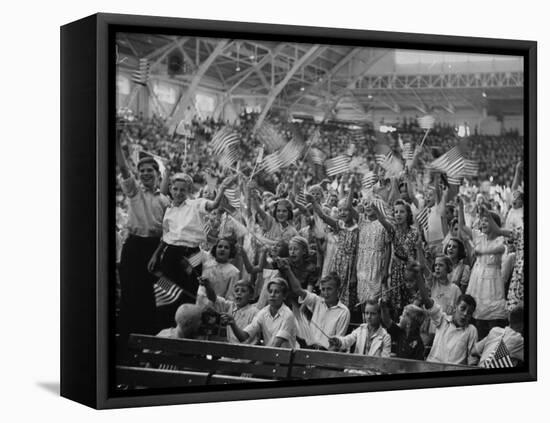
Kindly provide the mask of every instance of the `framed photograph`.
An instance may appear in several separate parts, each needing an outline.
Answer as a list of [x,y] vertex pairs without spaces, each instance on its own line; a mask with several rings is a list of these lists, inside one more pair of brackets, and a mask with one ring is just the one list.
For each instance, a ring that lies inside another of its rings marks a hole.
[[527,381],[536,381],[536,42],[122,15],[97,14],[61,27],[62,168],[61,395],[96,408],[108,408]]

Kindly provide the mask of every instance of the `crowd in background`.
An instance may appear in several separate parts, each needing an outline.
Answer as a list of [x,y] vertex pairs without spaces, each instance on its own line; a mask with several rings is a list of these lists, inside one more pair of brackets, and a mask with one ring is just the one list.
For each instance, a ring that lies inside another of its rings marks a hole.
[[[413,118],[393,124],[397,131],[381,136],[377,128],[335,122],[293,121],[273,116],[269,123],[288,141],[300,136],[306,143],[315,138],[314,145],[327,159],[346,153],[354,144],[353,156],[362,159],[359,167],[330,178],[322,165],[303,157],[290,166],[272,172],[256,171],[256,158],[263,143],[252,132],[258,115],[244,113],[235,124],[196,117],[172,134],[162,119],[136,116],[120,128],[117,141],[117,163],[121,178],[117,184],[117,260],[120,264],[120,339],[134,332],[171,337],[196,337],[204,310],[213,310],[229,341],[296,348],[315,348],[386,357],[398,357],[459,364],[487,365],[503,343],[515,365],[523,363],[523,140],[516,132],[495,136],[473,134],[461,141],[452,126],[435,124],[416,154],[414,163],[398,175],[387,176],[374,159],[377,146],[384,144],[400,159],[404,142],[418,146],[425,133]],[[478,176],[461,180],[459,185],[450,184],[444,173],[428,168],[430,163],[461,142],[479,168]],[[224,126],[238,134],[239,166],[223,167],[211,146],[212,136]],[[377,182],[366,190],[361,178],[365,167],[375,172]]]

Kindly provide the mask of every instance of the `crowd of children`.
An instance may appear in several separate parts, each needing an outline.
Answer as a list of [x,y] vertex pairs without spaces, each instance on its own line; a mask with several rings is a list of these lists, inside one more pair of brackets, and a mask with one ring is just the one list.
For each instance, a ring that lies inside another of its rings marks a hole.
[[[523,201],[521,161],[516,165],[512,183],[505,187],[478,180],[474,184],[451,185],[443,173],[429,169],[427,160],[391,176],[371,163],[378,181],[366,189],[357,170],[329,179],[304,160],[279,170],[274,181],[244,167],[213,171],[214,166],[184,166],[185,172],[166,172],[161,181],[158,161],[149,156],[136,160],[136,173],[130,171],[129,154],[120,144],[130,142],[129,132],[120,131],[117,143],[117,160],[124,202],[124,231],[120,227],[119,250],[120,308],[118,327],[121,350],[130,332],[172,337],[194,337],[198,310],[212,309],[219,317],[218,324],[226,329],[226,342],[256,344],[274,347],[321,349],[382,357],[393,357],[457,364],[486,366],[503,343],[515,365],[523,363]],[[398,158],[400,148],[390,144]],[[476,142],[472,139],[453,142]]]

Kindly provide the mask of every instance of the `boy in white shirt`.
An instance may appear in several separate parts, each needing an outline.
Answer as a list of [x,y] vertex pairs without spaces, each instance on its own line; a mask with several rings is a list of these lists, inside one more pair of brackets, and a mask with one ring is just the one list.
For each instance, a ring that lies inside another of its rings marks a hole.
[[306,308],[312,313],[311,320],[306,326],[305,341],[308,346],[315,349],[321,347],[325,349],[329,349],[329,343],[327,337],[344,336],[348,327],[350,319],[350,313],[348,308],[344,304],[339,301],[339,290],[341,286],[340,277],[333,271],[319,282],[320,291],[321,295],[319,296],[302,288],[300,283],[293,273],[286,259],[278,259],[279,272],[289,281],[292,292],[298,297],[298,303],[301,304],[301,309]]
[[456,307],[452,315],[448,315],[442,311],[440,306],[432,299],[426,286],[422,275],[419,269],[420,265],[416,262],[415,267],[417,278],[417,285],[424,305],[432,322],[435,327],[435,336],[431,350],[429,355],[426,361],[455,364],[474,365],[476,360],[471,355],[477,339],[477,330],[475,326],[470,324],[476,305],[474,298],[469,295],[465,294],[459,296],[456,303]]
[[271,347],[292,348],[297,348],[296,333],[297,333],[296,322],[293,313],[284,303],[289,291],[288,284],[286,280],[280,277],[276,277],[269,282],[267,286],[268,292],[268,305],[258,312],[251,323],[243,329],[238,326],[233,316],[226,314],[222,314],[222,323],[227,324],[232,330],[239,342],[245,342],[249,339],[261,334],[263,339],[263,345]]

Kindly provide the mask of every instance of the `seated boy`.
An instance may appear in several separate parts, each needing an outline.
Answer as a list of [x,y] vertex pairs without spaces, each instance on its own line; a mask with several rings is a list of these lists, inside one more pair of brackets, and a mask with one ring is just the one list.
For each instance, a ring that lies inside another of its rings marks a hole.
[[341,284],[339,276],[333,271],[319,282],[320,296],[303,288],[290,267],[289,263],[284,259],[279,259],[279,270],[284,277],[289,281],[292,293],[297,296],[298,301],[301,305],[299,311],[302,315],[302,309],[305,308],[311,313],[311,317],[310,321],[306,321],[304,333],[302,336],[308,347],[317,348],[321,347],[325,349],[329,347],[328,337],[344,336],[346,332],[350,321],[350,313],[347,307],[339,301],[339,291]]
[[390,357],[391,347],[391,337],[381,325],[381,311],[380,306],[376,300],[368,299],[365,303],[364,319],[366,323],[362,324],[347,336],[333,337],[329,339],[329,345],[338,350],[348,350],[355,344],[353,352],[359,354],[370,356],[385,357]]
[[509,317],[509,326],[504,328],[498,327],[493,327],[485,338],[476,343],[473,352],[474,356],[479,356],[479,367],[489,367],[488,364],[494,354],[495,350],[499,347],[501,340],[507,348],[511,361],[515,367],[524,362],[523,316],[524,312],[523,306],[519,305],[510,312]]
[[252,320],[252,322],[243,329],[238,326],[232,315],[226,313],[222,314],[222,323],[227,324],[232,330],[239,342],[245,342],[249,339],[261,334],[263,338],[263,346],[287,348],[297,348],[296,333],[296,324],[294,316],[291,311],[284,303],[289,290],[287,281],[280,277],[276,277],[269,282],[267,286],[268,294],[268,305],[261,309]]
[[457,301],[455,310],[452,317],[443,312],[438,304],[431,298],[423,277],[419,271],[417,271],[418,279],[417,283],[422,300],[430,318],[435,327],[435,336],[431,350],[429,355],[427,361],[444,363],[470,365],[475,364],[475,359],[471,355],[475,344],[477,340],[477,329],[470,323],[476,304],[474,298],[466,294],[460,295]]
[[[251,323],[259,310],[254,305],[250,304],[250,300],[254,292],[252,285],[246,281],[240,280],[235,283],[233,290],[234,301],[228,300],[220,296],[217,296],[209,280],[207,279],[199,279],[201,285],[197,293],[197,303],[202,304],[208,304],[205,300],[204,296],[214,304],[214,309],[219,313],[225,313],[231,315],[239,327],[244,327]],[[227,341],[230,343],[239,343],[239,341],[229,326],[227,329]],[[252,344],[257,343],[257,337],[251,337],[245,343]]]
[[178,338],[188,338],[192,339],[196,336],[201,325],[203,308],[195,304],[185,303],[179,306],[175,314],[176,327],[169,328],[161,330],[156,336],[161,337],[177,339]]
[[390,316],[390,312],[387,303],[381,301],[381,317],[382,323],[390,335],[395,348],[395,355],[400,358],[419,360],[424,360],[424,343],[420,333],[421,327],[426,317],[425,311],[419,306],[414,304],[410,304],[405,307],[398,324],[393,321]]

